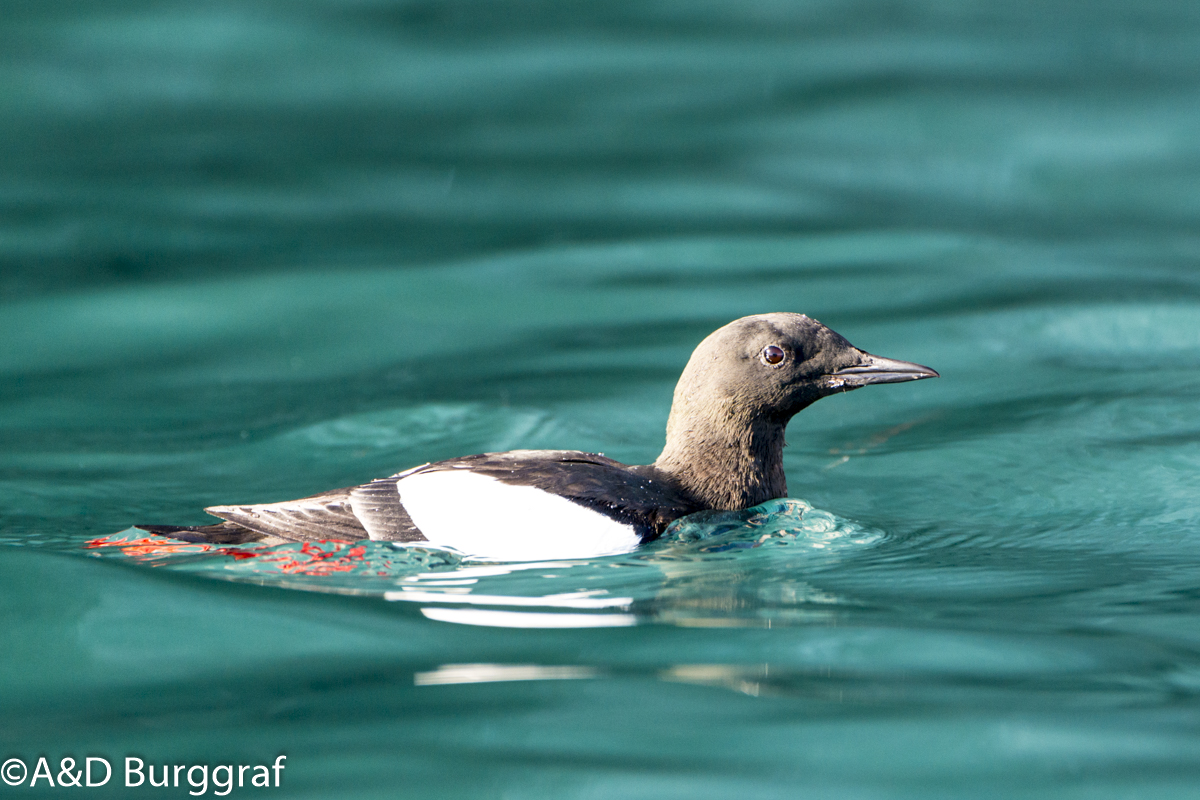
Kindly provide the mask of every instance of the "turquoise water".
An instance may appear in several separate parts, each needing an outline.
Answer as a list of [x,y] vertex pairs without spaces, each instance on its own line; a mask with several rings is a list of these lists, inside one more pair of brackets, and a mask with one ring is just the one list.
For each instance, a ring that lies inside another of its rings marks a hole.
[[[1200,137],[1200,11],[1179,3],[592,3],[313,3],[0,3],[0,665],[0,759],[108,758],[115,779],[81,796],[186,796],[189,787],[123,789],[124,757],[175,765],[269,764],[287,754],[281,788],[233,788],[234,796],[540,798],[1194,798],[1200,776]],[[578,448],[644,464],[660,451],[672,387],[692,348],[711,330],[745,313],[808,312],[868,351],[934,366],[943,378],[828,397],[793,420],[786,457],[791,498],[738,514],[688,520],[636,554],[584,561],[498,565],[387,544],[211,550],[143,539],[132,523],[204,523],[204,505],[289,499],[454,455],[517,448]]]

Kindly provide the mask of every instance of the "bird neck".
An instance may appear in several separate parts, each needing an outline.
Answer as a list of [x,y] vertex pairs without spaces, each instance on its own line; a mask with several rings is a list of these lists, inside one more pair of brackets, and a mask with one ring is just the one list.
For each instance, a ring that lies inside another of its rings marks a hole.
[[782,460],[786,424],[763,419],[749,420],[739,419],[737,414],[724,411],[698,417],[694,414],[677,414],[673,408],[668,424],[666,445],[653,467],[664,473],[689,495],[709,508],[727,510],[743,509],[788,494]]

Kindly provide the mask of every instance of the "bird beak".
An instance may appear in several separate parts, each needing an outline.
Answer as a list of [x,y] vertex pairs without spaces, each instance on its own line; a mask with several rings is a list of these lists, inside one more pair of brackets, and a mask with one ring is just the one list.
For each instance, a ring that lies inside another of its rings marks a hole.
[[919,364],[875,356],[864,352],[859,363],[835,371],[828,376],[833,379],[834,385],[848,389],[873,384],[902,382],[930,378],[941,377],[935,370]]

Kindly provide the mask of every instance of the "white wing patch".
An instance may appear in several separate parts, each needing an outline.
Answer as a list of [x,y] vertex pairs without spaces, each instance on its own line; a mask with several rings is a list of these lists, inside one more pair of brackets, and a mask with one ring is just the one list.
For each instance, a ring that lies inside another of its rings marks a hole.
[[584,506],[534,487],[509,485],[488,476],[464,470],[440,470],[420,473],[400,479],[397,484],[402,503],[416,526],[431,543],[451,547],[477,558],[502,561],[586,558],[630,552],[640,544],[640,538],[632,525],[624,524]]

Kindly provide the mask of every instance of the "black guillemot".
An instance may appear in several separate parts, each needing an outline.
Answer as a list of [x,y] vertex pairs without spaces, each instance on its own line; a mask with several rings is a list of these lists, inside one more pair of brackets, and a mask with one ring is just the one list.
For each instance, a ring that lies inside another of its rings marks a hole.
[[740,510],[787,494],[782,455],[786,425],[795,414],[822,397],[876,383],[890,383],[938,377],[938,372],[919,364],[883,358],[861,351],[835,332],[801,313],[773,313],[740,318],[705,337],[691,356],[674,391],[663,452],[652,465],[629,466],[597,454],[576,451],[523,450],[467,456],[419,466],[389,477],[296,500],[270,504],[215,506],[205,510],[224,522],[206,526],[137,525],[141,530],[186,541],[229,544],[371,539],[448,547],[477,558],[511,561],[592,557],[624,553],[659,537],[673,520],[700,510]]

